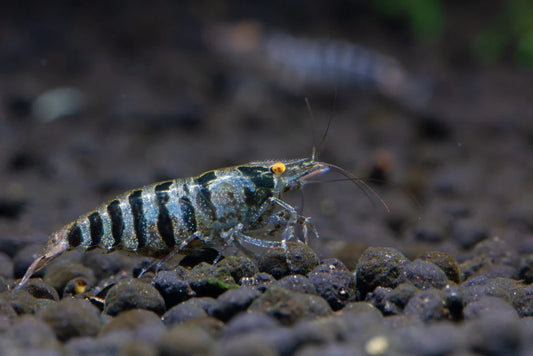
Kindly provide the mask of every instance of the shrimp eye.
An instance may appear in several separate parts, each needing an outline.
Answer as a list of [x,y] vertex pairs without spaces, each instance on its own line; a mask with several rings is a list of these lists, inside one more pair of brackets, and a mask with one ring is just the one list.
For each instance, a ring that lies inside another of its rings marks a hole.
[[276,162],[278,163],[274,163],[270,168],[271,172],[278,174],[281,174],[285,172],[286,168],[285,164],[281,162]]

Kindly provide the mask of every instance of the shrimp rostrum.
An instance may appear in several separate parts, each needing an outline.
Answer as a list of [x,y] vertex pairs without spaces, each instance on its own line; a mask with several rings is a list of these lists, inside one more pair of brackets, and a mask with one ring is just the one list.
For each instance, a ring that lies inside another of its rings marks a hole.
[[[255,162],[206,172],[196,177],[168,180],[129,191],[73,221],[51,235],[42,253],[33,261],[17,287],[23,286],[35,272],[66,251],[76,248],[90,249],[95,247],[107,250],[125,250],[152,257],[161,257],[190,248],[195,243],[220,250],[230,246],[242,248],[247,245],[263,247],[285,246],[285,242],[294,237],[296,227],[301,223],[306,236],[310,219],[301,216],[294,207],[282,200],[282,196],[285,192],[299,189],[312,178],[322,174],[333,168],[345,175],[349,173],[339,167],[315,160],[314,157],[294,160]],[[268,239],[264,229],[273,225],[270,235],[281,235],[281,240]]]

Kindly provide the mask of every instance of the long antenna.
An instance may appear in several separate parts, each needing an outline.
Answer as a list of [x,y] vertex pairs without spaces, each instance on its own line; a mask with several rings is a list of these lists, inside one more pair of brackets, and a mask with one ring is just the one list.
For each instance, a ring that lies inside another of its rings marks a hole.
[[315,129],[314,120],[314,115],[308,98],[307,95],[304,99],[308,110],[310,115],[311,124],[311,128],[313,141],[312,153],[311,158],[314,161],[316,157],[317,148],[316,141]]

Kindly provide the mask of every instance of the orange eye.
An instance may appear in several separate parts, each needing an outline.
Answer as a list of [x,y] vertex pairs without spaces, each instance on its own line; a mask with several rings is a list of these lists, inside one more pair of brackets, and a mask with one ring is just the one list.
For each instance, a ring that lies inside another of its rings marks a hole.
[[272,165],[270,169],[273,173],[280,174],[284,173],[286,169],[286,168],[285,164],[281,162],[277,162]]

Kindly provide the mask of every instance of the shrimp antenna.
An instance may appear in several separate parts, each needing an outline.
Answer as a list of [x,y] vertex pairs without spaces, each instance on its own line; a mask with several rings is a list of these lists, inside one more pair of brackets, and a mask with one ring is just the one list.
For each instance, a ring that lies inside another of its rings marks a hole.
[[385,209],[387,213],[390,213],[390,208],[377,192],[371,187],[367,184],[361,179],[355,176],[348,171],[338,166],[332,164],[326,163],[320,162],[325,165],[344,176],[349,180],[353,182],[367,197],[372,203],[374,205],[373,201],[370,196],[369,192],[382,204]]
[[311,124],[311,128],[313,143],[311,159],[314,161],[316,157],[317,151],[316,138],[314,120],[314,116],[308,97],[305,97],[304,99],[308,110],[310,115]]
[[332,109],[331,109],[328,121],[327,126],[317,146],[316,139],[314,120],[314,115],[308,97],[304,97],[306,104],[307,108],[310,114],[312,128],[313,146],[311,160],[315,160],[318,154],[321,150],[324,144],[330,128],[334,115],[333,115],[336,110],[337,94],[337,90],[335,87],[335,93],[333,101]]

